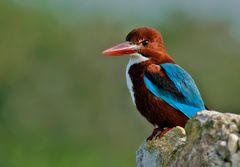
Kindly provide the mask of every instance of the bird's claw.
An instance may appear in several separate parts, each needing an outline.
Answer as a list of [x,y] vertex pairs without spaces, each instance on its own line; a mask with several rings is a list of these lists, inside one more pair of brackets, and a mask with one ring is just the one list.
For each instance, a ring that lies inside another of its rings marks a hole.
[[151,141],[150,140],[163,137],[166,133],[172,129],[173,128],[163,128],[165,129],[161,128],[155,128],[152,133],[147,139],[147,141]]

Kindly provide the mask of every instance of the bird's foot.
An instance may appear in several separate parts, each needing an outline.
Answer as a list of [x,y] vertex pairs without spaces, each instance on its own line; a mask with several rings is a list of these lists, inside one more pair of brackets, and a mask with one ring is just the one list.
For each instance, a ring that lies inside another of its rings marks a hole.
[[147,139],[147,141],[151,140],[157,136],[159,136],[163,130],[162,128],[154,128],[153,132],[152,133]]
[[162,137],[171,130],[174,128],[165,128],[161,133],[159,136],[160,139]]
[[159,138],[163,137],[166,133],[172,129],[173,128],[163,128],[165,129],[161,128],[155,128],[152,133],[147,139],[147,141],[151,140],[155,138]]

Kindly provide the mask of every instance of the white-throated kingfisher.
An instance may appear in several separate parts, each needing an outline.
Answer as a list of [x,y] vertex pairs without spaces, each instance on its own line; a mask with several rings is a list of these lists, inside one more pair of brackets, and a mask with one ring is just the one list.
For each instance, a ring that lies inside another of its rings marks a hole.
[[127,36],[126,41],[113,47],[103,51],[103,55],[114,56],[130,55],[128,66],[127,64],[126,75],[127,85],[131,95],[132,99],[138,110],[150,123],[157,127],[153,132],[153,134],[147,139],[152,139],[157,132],[160,132],[160,137],[173,127],[178,126],[184,127],[188,119],[192,118],[197,112],[206,109],[206,108],[202,99],[199,91],[193,79],[185,70],[175,63],[175,62],[166,51],[164,47],[161,35],[157,30],[147,27],[140,28],[137,28],[131,31]]

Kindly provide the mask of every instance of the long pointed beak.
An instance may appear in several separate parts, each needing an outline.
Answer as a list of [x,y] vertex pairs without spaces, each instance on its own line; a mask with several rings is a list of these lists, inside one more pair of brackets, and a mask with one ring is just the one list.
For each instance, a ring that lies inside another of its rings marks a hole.
[[135,44],[131,44],[130,42],[124,42],[122,43],[121,43],[110,48],[104,51],[103,52],[104,55],[111,56],[117,56],[126,55],[130,54],[137,53],[137,52],[139,48],[139,46]]

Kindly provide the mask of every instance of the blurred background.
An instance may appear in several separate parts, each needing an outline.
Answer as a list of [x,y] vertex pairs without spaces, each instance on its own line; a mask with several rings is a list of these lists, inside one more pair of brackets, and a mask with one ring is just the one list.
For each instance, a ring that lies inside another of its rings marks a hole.
[[135,152],[140,145],[152,131],[152,127],[137,111],[133,105],[125,81],[125,68],[129,57],[117,57],[111,58],[102,56],[101,51],[124,40],[126,35],[131,29],[141,26],[152,26],[161,31],[169,54],[194,77],[208,107],[223,112],[240,113],[239,97],[240,91],[240,81],[239,77],[240,67],[240,14],[239,10],[240,1],[236,0],[227,3],[223,0],[184,1],[135,0],[131,1],[125,0],[118,1],[104,0],[100,1],[94,0],[85,1],[81,0],[0,0],[0,167],[122,167],[135,166]]

